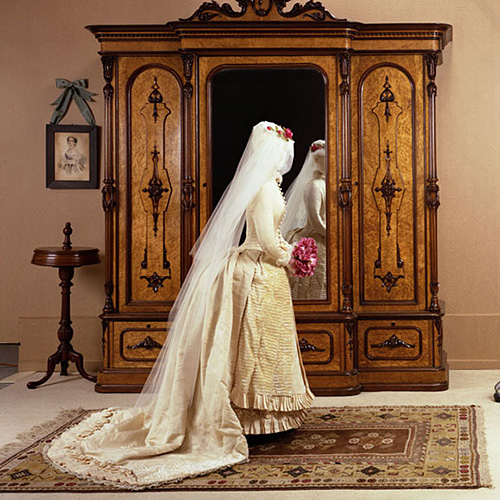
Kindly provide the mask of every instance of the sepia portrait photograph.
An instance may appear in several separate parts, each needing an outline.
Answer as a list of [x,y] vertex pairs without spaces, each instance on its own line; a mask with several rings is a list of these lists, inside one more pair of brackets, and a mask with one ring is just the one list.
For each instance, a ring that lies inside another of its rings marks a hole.
[[97,127],[84,125],[47,125],[47,188],[97,188]]

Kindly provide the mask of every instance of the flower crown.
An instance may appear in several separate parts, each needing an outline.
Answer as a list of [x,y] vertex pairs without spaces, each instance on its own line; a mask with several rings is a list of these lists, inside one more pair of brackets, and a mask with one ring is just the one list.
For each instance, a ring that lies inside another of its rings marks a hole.
[[310,151],[313,153],[318,150],[320,149],[324,149],[325,148],[325,144],[324,143],[316,142],[310,146]]
[[274,128],[270,126],[266,128],[271,131],[275,131],[278,135],[287,141],[293,138],[293,134],[291,130],[291,129],[276,125]]

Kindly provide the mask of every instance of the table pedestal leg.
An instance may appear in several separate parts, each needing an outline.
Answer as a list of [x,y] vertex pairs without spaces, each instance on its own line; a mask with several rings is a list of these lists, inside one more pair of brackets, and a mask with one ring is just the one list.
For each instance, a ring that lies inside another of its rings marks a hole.
[[72,285],[71,279],[74,277],[74,267],[59,267],[59,276],[61,280],[60,284],[62,297],[62,303],[60,327],[58,331],[58,336],[60,344],[56,352],[48,358],[47,367],[47,371],[44,377],[38,381],[30,382],[27,385],[28,388],[33,389],[47,381],[52,375],[57,364],[61,362],[61,375],[68,375],[67,369],[70,361],[75,362],[78,371],[82,377],[93,382],[97,381],[96,377],[89,375],[85,370],[83,366],[83,356],[74,350],[71,344],[71,340],[73,336],[72,322],[70,318],[70,289]]

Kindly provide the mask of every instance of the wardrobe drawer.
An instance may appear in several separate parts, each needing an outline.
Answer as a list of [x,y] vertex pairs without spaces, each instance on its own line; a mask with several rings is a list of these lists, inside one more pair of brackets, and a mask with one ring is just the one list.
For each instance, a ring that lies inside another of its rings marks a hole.
[[297,329],[299,344],[303,362],[306,372],[331,371],[339,371],[341,367],[340,348],[340,337],[341,325],[337,324],[304,324],[298,323]]
[[410,367],[429,366],[431,361],[432,349],[431,339],[432,329],[432,323],[428,321],[383,320],[385,321],[358,321],[358,358],[360,367],[383,367],[406,366]]
[[167,334],[167,326],[166,322],[154,323],[150,322],[146,323],[138,322],[115,322],[112,327],[113,331],[112,338],[112,366],[117,367],[150,368],[154,363],[165,341]]

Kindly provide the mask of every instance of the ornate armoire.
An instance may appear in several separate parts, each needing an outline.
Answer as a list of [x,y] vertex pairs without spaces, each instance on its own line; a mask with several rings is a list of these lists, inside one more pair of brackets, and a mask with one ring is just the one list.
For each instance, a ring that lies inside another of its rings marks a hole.
[[[438,299],[437,220],[439,197],[436,158],[436,69],[442,61],[442,50],[451,39],[452,27],[445,24],[366,24],[334,18],[318,1],[292,5],[285,0],[240,0],[237,7],[207,1],[190,17],[166,24],[88,27],[100,42],[104,72],[105,120],[103,201],[106,237],[106,301],[102,315],[104,363],[95,389],[100,392],[138,392],[168,334],[167,317],[190,266],[190,250],[215,205],[213,192],[219,181],[214,154],[214,94],[218,76],[224,72],[290,70],[290,86],[296,69],[321,75],[324,108],[319,117],[327,147],[327,297],[295,302],[300,347],[311,387],[317,395],[350,395],[365,390],[445,390],[449,384],[443,345],[442,313]],[[242,89],[227,107],[237,109],[255,92]],[[289,111],[309,97],[307,87],[285,105]],[[280,96],[279,88],[272,86],[265,90]],[[296,152],[301,140],[296,133]]]

